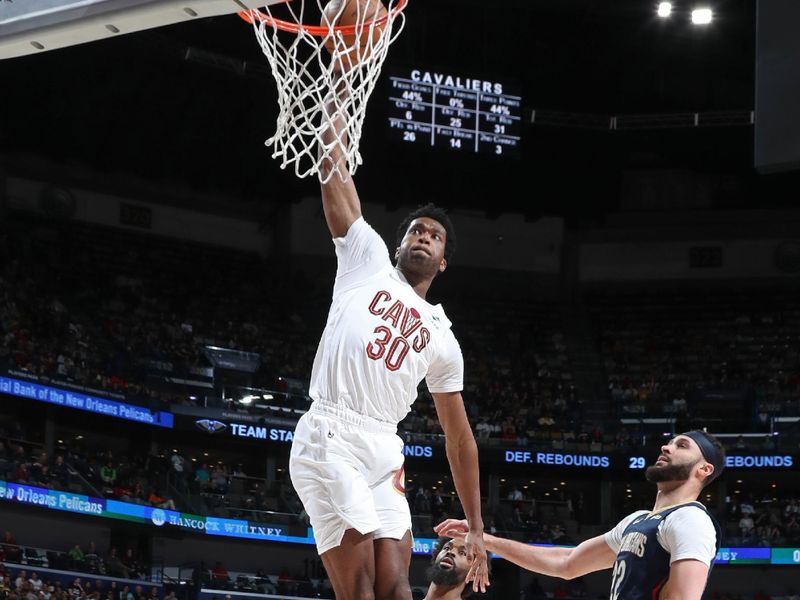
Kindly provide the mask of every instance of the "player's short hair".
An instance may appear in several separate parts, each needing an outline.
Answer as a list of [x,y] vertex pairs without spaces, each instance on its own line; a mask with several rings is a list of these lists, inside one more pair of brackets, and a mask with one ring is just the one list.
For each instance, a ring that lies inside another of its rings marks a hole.
[[[452,538],[446,537],[439,537],[433,545],[431,563],[434,563],[438,555],[446,543],[452,540]],[[463,589],[462,588],[461,598],[464,599],[471,597],[473,593],[472,585],[465,585]],[[487,571],[490,576],[491,574],[491,558],[487,557]]]
[[445,260],[449,262],[456,249],[456,236],[454,227],[452,222],[444,209],[431,203],[426,204],[428,205],[421,206],[406,216],[399,226],[396,233],[397,241],[397,246],[399,247],[410,225],[415,219],[423,217],[431,218],[441,224],[446,232],[446,241],[444,255]]

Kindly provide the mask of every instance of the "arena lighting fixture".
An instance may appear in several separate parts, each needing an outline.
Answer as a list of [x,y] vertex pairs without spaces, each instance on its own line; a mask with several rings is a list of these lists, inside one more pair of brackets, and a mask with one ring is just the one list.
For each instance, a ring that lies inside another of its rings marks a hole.
[[706,25],[711,23],[713,19],[713,11],[709,8],[699,8],[693,10],[691,14],[691,19],[693,24],[698,25]]
[[239,401],[240,404],[248,405],[252,403],[257,397],[252,395],[249,395],[242,397]]
[[672,11],[672,2],[660,2],[658,6],[657,13],[659,17],[664,18],[670,18]]

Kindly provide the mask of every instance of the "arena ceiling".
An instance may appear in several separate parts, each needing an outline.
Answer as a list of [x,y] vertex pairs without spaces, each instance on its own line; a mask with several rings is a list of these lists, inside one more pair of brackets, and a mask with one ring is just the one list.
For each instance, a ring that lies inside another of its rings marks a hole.
[[[0,77],[4,83],[0,152],[9,166],[24,164],[28,156],[42,157],[55,170],[76,166],[107,175],[158,182],[249,199],[256,207],[294,200],[317,191],[315,181],[300,181],[276,168],[262,142],[273,132],[274,86],[252,34],[236,16],[214,18],[0,62]],[[755,60],[755,0],[709,0],[715,11],[715,22],[706,28],[690,25],[687,12],[696,2],[674,0],[676,12],[668,22],[655,17],[656,2],[644,0],[507,0],[501,3],[472,0],[410,0],[407,27],[390,54],[385,70],[406,65],[514,82],[521,89],[526,117],[533,109],[580,115],[611,115],[746,112],[753,109]],[[386,102],[378,88],[370,104],[362,147],[365,163],[356,179],[364,201],[398,205],[431,199],[449,207],[483,208],[492,214],[508,210],[524,210],[532,219],[542,214],[561,214],[574,219],[596,218],[620,206],[621,192],[632,173],[656,173],[654,181],[678,172],[716,188],[708,207],[748,207],[757,195],[764,206],[763,181],[752,170],[752,126],[738,124],[706,128],[677,127],[613,132],[552,124],[524,125],[522,157],[498,162],[478,156],[451,156],[428,148],[406,148],[386,142]],[[769,197],[781,204],[780,185],[771,184]]]

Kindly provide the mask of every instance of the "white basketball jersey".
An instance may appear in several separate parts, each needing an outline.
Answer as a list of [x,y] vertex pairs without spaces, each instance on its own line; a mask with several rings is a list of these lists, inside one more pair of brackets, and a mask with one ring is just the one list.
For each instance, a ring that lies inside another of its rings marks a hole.
[[450,328],[451,324],[440,305],[433,306],[420,297],[392,264],[385,242],[361,217],[352,224],[345,237],[334,239],[338,261],[332,304],[312,369],[310,395],[314,400],[335,404],[372,418],[396,424],[406,416],[417,396],[417,385],[425,377],[430,392],[454,392],[463,390],[463,359],[460,348]]

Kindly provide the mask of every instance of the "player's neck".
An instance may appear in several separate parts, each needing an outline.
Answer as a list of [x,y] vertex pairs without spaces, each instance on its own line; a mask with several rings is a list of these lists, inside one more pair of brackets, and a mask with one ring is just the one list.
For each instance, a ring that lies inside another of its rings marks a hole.
[[683,482],[666,482],[660,483],[654,506],[652,511],[655,512],[663,509],[669,507],[696,501],[699,496],[699,491],[688,481]]
[[432,283],[433,279],[423,275],[410,272],[404,271],[399,267],[396,267],[406,281],[423,300],[426,300],[427,293]]
[[454,586],[440,586],[432,583],[429,588],[426,595],[423,600],[460,600],[461,596],[462,588],[461,584]]

